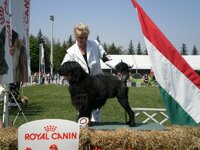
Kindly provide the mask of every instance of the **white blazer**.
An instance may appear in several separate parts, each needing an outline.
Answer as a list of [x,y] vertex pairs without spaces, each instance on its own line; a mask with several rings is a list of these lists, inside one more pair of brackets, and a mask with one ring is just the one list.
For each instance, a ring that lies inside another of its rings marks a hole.
[[[100,59],[103,59],[103,55],[107,54],[106,53],[104,49],[99,43],[98,41],[94,40],[88,40],[87,43],[86,49],[87,55],[87,59],[88,65],[90,69],[90,75],[95,75],[101,73],[103,73],[101,68]],[[70,61],[74,61],[78,62],[87,73],[89,73],[89,71],[85,60],[78,47],[77,42],[68,49],[65,51],[67,52],[63,59],[62,64],[65,62]],[[116,64],[120,62],[116,62],[110,58],[111,57],[107,55],[106,57],[110,60],[105,62],[110,68],[115,68]]]

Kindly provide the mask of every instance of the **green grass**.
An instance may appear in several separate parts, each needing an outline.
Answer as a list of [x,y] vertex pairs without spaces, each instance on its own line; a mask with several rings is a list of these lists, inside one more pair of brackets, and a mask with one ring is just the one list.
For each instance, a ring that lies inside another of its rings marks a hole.
[[[32,85],[34,86],[21,87],[21,95],[27,96],[29,99],[28,106],[23,108],[23,111],[29,121],[41,119],[65,119],[75,121],[77,114],[77,112],[71,103],[70,96],[68,91],[67,86],[59,85]],[[129,102],[131,107],[148,108],[164,108],[159,91],[157,87],[140,87],[136,88],[132,87],[129,87]],[[102,109],[102,121],[120,121],[125,122],[125,114],[123,109],[120,105],[115,98],[107,101],[106,105]],[[9,121],[10,127],[14,119],[18,112],[18,109],[13,108],[9,110]],[[22,115],[20,115],[15,123],[15,127],[18,127],[25,122],[24,121]],[[0,111],[0,115],[2,115],[2,111]],[[3,109],[1,104],[0,108]]]

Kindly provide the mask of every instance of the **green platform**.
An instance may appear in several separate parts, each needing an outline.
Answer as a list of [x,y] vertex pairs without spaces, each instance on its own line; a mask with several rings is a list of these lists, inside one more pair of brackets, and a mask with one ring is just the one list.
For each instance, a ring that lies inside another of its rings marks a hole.
[[157,123],[136,123],[136,126],[134,127],[130,127],[124,123],[118,122],[93,122],[90,127],[91,129],[106,130],[113,130],[123,128],[127,128],[133,130],[167,130],[166,127]]

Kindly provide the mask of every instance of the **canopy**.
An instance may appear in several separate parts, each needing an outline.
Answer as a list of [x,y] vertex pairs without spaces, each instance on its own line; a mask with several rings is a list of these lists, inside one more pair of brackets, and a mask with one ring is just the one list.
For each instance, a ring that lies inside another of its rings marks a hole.
[[[150,71],[151,67],[151,63],[148,55],[110,55],[112,59],[113,59],[120,62],[121,61],[122,61],[130,65],[131,66],[133,66],[132,69],[149,69]],[[200,55],[184,55],[183,57],[190,65],[194,70],[200,70]],[[111,68],[106,65],[106,64],[101,61],[101,65],[102,69],[109,69]]]

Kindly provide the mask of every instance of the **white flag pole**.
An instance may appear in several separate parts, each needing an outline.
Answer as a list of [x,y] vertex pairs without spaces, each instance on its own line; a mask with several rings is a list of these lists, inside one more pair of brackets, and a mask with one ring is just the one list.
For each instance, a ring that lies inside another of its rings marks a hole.
[[3,119],[2,120],[5,128],[9,126],[9,118],[8,120],[9,112],[8,107],[9,93],[8,95],[9,91],[9,87],[7,83],[5,86],[4,84],[4,91],[3,92],[4,96],[4,100],[3,113]]
[[51,14],[50,19],[52,22],[52,29],[51,27],[52,31],[51,42],[51,49],[50,62],[51,63],[50,66],[50,73],[52,77],[53,75],[53,26],[54,16],[52,15]]

